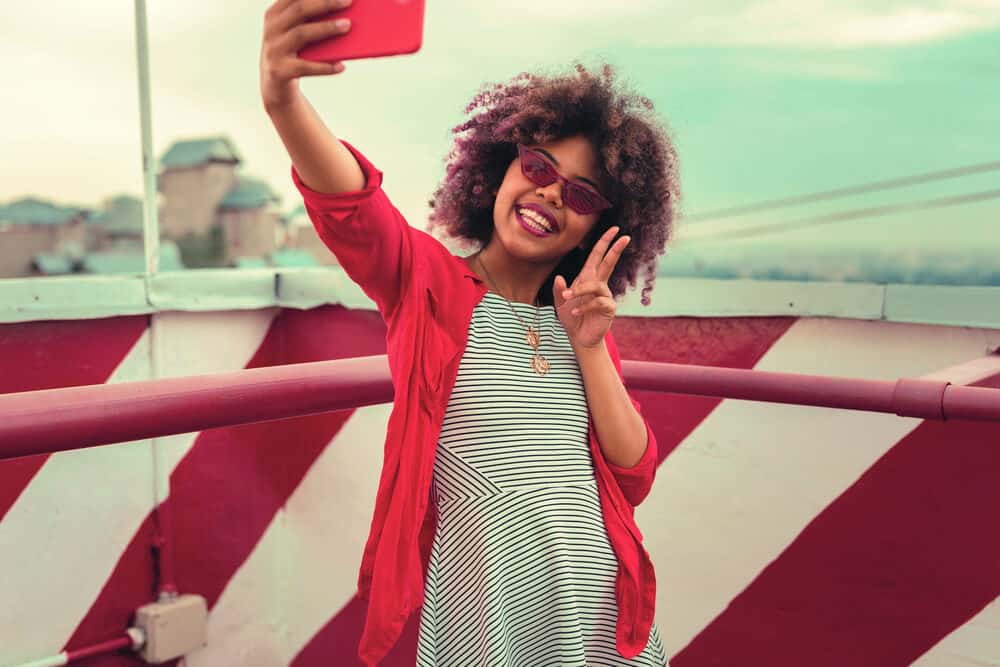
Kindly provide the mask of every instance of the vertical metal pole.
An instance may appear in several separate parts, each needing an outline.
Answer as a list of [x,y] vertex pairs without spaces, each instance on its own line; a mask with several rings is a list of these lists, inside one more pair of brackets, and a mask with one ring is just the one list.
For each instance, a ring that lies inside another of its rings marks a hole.
[[145,199],[144,212],[143,242],[145,253],[145,270],[147,278],[147,299],[149,298],[148,287],[148,278],[158,272],[159,248],[159,228],[157,198],[157,165],[152,145],[151,113],[147,24],[145,0],[135,0],[135,28],[137,55],[138,81]]
[[[145,0],[135,0],[135,25],[142,148],[144,191],[143,241],[145,258],[145,288],[147,303],[151,304],[151,280],[159,270],[159,228],[157,198],[157,164],[152,145],[152,135],[147,20]],[[158,553],[158,597],[160,601],[172,599],[178,595],[173,557],[173,537],[169,505],[163,504],[169,494],[169,475],[161,445],[155,437],[151,442],[154,514],[154,545]],[[159,378],[158,315],[154,311],[150,316],[149,338],[151,378]]]

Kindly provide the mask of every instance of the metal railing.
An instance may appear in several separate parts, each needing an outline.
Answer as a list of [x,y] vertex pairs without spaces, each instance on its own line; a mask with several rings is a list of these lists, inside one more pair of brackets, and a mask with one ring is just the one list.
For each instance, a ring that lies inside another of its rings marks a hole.
[[[234,425],[273,420],[353,408],[392,401],[393,391],[386,355],[242,370],[229,373],[53,389],[0,395],[0,460],[144,439]],[[625,384],[633,389],[887,413],[920,418],[1000,421],[1000,389],[957,386],[944,381],[906,378],[894,381],[857,379],[663,363],[623,361]]]

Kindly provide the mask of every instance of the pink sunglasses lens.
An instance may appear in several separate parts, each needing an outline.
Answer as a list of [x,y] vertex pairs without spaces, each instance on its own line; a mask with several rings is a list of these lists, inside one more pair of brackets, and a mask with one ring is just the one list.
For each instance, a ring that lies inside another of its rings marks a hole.
[[[588,214],[602,210],[607,207],[599,193],[589,187],[567,181],[564,190],[565,203],[579,214]],[[552,165],[536,153],[524,148],[521,152],[521,163],[522,171],[527,178],[536,184],[544,187],[560,179],[558,173]]]
[[556,181],[558,176],[554,168],[544,160],[538,156],[530,152],[526,152],[521,161],[522,170],[526,177],[536,184],[542,186],[548,185]]
[[584,214],[595,212],[603,209],[604,207],[597,194],[587,187],[571,183],[566,186],[565,193],[566,204],[579,213]]

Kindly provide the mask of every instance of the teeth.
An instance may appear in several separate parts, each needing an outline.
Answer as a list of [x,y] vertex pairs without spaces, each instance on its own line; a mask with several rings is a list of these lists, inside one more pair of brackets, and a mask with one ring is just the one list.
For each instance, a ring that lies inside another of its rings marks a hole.
[[547,220],[538,214],[526,208],[519,209],[521,217],[534,226],[540,228],[541,231],[549,232],[553,231],[552,228]]

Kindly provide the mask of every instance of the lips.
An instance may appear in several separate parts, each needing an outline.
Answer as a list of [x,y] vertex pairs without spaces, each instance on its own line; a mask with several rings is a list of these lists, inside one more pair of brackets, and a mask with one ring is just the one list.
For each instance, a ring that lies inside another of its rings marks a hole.
[[[535,236],[544,237],[555,233],[559,230],[559,226],[553,216],[547,212],[541,207],[530,204],[515,206],[515,215],[520,225],[528,232]],[[545,222],[540,222],[538,219]]]

